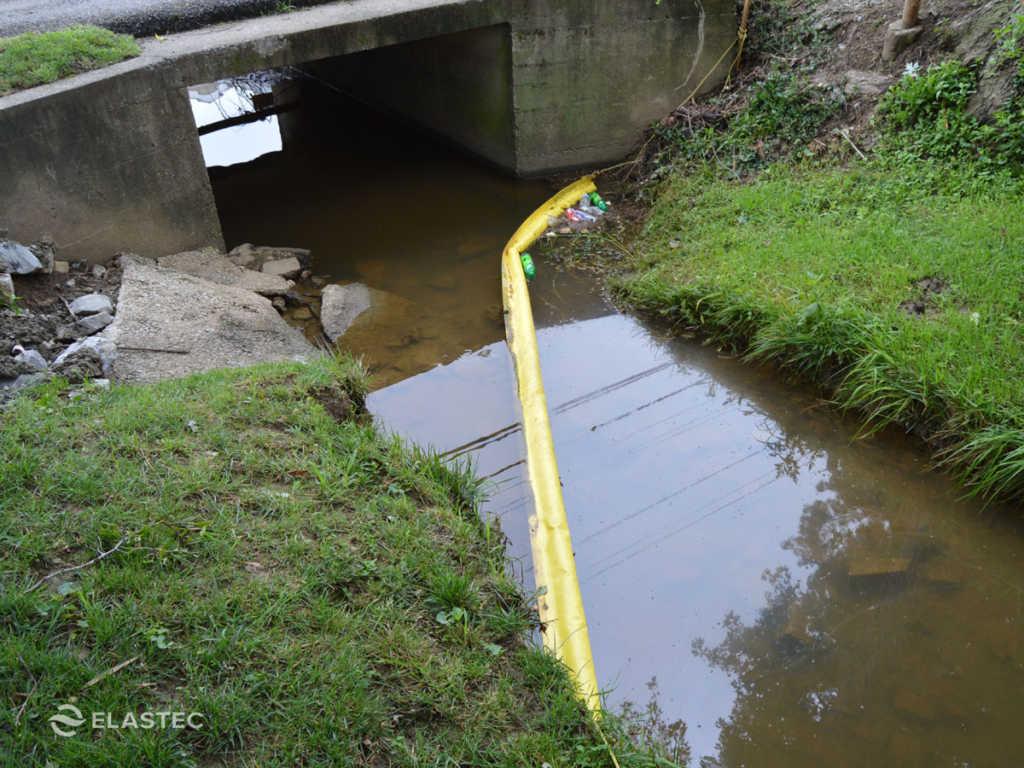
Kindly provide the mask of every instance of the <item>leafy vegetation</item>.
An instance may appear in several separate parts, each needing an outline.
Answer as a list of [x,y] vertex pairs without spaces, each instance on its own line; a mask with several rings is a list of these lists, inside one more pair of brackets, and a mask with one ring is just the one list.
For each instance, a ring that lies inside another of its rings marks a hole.
[[1019,13],[1014,15],[1009,23],[996,31],[996,37],[1000,44],[999,49],[999,57],[1000,63],[1015,62],[1017,66],[1018,77],[1024,78],[1024,13]]
[[109,65],[139,55],[140,48],[131,36],[117,34],[95,26],[80,25],[57,31],[42,33],[27,33],[7,38],[0,38],[0,95],[46,83],[86,71]]
[[1024,168],[1024,99],[1016,98],[995,113],[991,121],[984,122],[967,110],[968,103],[977,86],[977,73],[959,61],[951,60],[929,67],[924,74],[906,74],[885,95],[879,105],[878,118],[882,133],[881,155],[908,165],[929,159],[971,163],[976,177],[986,178],[995,172],[1004,171],[1019,175]]
[[[153,386],[94,389],[71,401],[56,382],[14,402],[0,433],[0,683],[5,700],[0,717],[0,755],[27,765],[95,766],[300,765],[608,766],[610,751],[575,698],[565,668],[525,640],[536,620],[507,572],[502,538],[484,526],[475,509],[481,486],[470,472],[378,434],[361,414],[362,374],[352,362],[326,360],[307,366],[289,364],[216,372]],[[51,733],[47,720],[66,702],[86,713],[111,712],[118,722],[125,713],[176,710],[202,713],[201,728],[89,731],[64,739]],[[634,751],[613,719],[604,729],[625,765],[655,765],[655,753]]]
[[677,157],[689,162],[710,163],[733,178],[756,170],[771,161],[801,150],[841,104],[824,89],[813,87],[797,74],[777,72],[769,75],[754,86],[748,104],[725,124],[707,124],[694,131],[692,123],[679,122],[659,128],[661,140],[669,146]]

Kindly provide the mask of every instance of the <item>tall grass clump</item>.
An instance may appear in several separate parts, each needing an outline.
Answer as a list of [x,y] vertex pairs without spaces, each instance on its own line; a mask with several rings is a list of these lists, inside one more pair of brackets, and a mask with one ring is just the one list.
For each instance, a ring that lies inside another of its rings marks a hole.
[[1022,196],[1020,179],[975,187],[971,168],[926,161],[895,176],[884,163],[865,163],[845,169],[814,169],[776,164],[748,183],[705,176],[677,176],[664,183],[635,251],[634,270],[617,287],[631,304],[692,328],[757,360],[771,361],[801,378],[826,386],[839,407],[861,413],[868,431],[895,424],[930,440],[940,463],[955,471],[973,492],[994,499],[1024,499],[1024,296]]

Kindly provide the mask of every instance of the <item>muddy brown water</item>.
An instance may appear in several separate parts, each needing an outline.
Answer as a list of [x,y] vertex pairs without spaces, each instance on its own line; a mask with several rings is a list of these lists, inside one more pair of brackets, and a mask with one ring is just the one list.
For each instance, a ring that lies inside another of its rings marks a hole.
[[[964,502],[949,479],[930,471],[919,446],[895,433],[857,440],[855,426],[769,369],[750,366],[689,341],[671,338],[608,305],[594,279],[541,262],[531,288],[551,417],[599,677],[613,709],[627,700],[646,704],[653,679],[665,718],[685,720],[696,765],[751,766],[1011,766],[1024,762],[1024,672],[1021,623],[1024,606],[1024,541],[1017,511]],[[526,521],[531,509],[511,364],[503,340],[497,270],[500,248],[522,217],[551,192],[543,182],[514,182],[422,136],[353,108],[321,121],[320,132],[249,164],[212,173],[229,245],[245,240],[310,247],[317,271],[340,281],[359,280],[400,297],[395,311],[341,344],[362,355],[378,376],[368,406],[382,426],[455,457],[471,459],[490,486],[484,513],[500,520],[525,583],[531,584]]]

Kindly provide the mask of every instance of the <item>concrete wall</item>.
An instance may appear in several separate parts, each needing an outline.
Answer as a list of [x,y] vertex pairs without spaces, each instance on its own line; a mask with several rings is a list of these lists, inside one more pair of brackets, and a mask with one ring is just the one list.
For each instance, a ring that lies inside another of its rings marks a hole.
[[[616,0],[525,0],[512,27],[513,71],[517,155],[516,172],[526,176],[569,167],[594,166],[620,159],[637,143],[646,127],[676,107],[708,72],[736,36],[735,0]],[[723,81],[729,62],[728,56],[708,78],[702,90],[712,89]]]
[[507,24],[461,32],[336,58],[311,65],[314,73],[363,101],[401,114],[495,164],[510,170],[515,169],[515,159],[511,40]]
[[[234,23],[144,42],[140,58],[0,99],[0,225],[25,242],[50,234],[66,258],[105,261],[122,249],[155,256],[205,245],[222,245],[222,236],[185,90],[186,86],[266,68],[305,64],[356,53],[346,77],[356,73],[360,88],[514,173],[529,175],[571,167],[594,166],[619,159],[637,142],[646,126],[686,97],[735,36],[734,0],[545,0],[349,0],[313,9]],[[728,58],[704,82],[704,90],[721,82]]]

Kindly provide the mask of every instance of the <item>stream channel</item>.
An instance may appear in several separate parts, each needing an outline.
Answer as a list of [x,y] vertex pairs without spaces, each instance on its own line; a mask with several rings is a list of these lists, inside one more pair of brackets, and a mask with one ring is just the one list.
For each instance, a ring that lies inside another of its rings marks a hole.
[[[665,721],[684,720],[695,766],[1009,766],[1024,762],[1024,673],[1021,626],[1024,591],[1024,540],[1018,512],[965,501],[951,480],[930,470],[921,446],[897,433],[859,438],[855,424],[771,369],[749,365],[693,341],[675,339],[608,304],[597,278],[540,261],[531,291],[554,436],[598,673],[612,710],[630,700],[643,709],[653,697]],[[512,367],[504,341],[499,284],[500,249],[523,218],[553,192],[549,182],[514,180],[387,116],[329,95],[308,109],[202,137],[228,247],[244,242],[310,248],[314,272],[332,282],[362,281],[388,298],[339,342],[362,358],[374,375],[368,407],[384,429],[473,463],[490,492],[482,513],[500,521],[518,576],[531,589],[528,519],[531,508]],[[197,118],[213,120],[208,92],[195,102]]]

